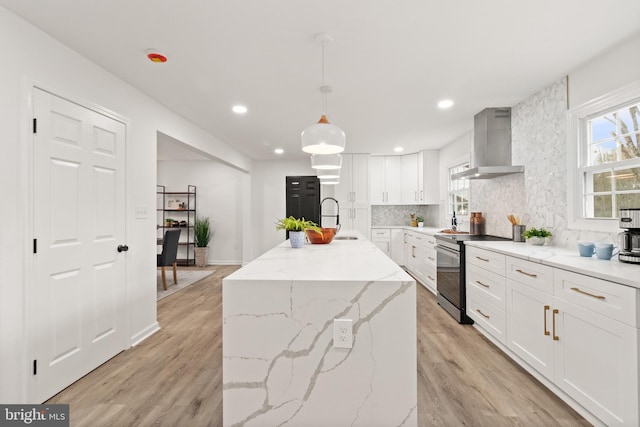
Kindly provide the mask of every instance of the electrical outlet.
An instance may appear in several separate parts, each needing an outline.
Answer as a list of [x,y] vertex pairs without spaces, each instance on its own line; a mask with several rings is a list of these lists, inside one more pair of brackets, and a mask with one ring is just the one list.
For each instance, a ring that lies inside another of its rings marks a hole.
[[352,325],[353,323],[351,319],[334,319],[333,330],[333,348],[352,348],[353,342],[353,338]]

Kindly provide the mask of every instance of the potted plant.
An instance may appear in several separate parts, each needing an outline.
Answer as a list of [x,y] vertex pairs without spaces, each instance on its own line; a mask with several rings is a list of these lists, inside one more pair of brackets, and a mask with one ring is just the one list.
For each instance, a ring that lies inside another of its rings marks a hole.
[[552,236],[552,233],[545,229],[546,228],[541,228],[537,229],[532,227],[531,229],[525,230],[522,234],[523,237],[527,239],[527,242],[536,245],[543,245],[545,242],[545,238]]
[[165,218],[165,227],[171,227],[173,222],[176,221],[172,218]]
[[424,217],[422,216],[417,216],[416,218],[417,226],[419,227],[423,227],[424,225]]
[[317,224],[311,221],[308,221],[303,218],[297,219],[292,216],[280,219],[276,223],[276,230],[285,230],[289,232],[289,239],[292,248],[300,248],[304,245],[305,230],[310,229],[320,233],[321,231]]
[[208,217],[196,217],[194,224],[194,228],[195,256],[195,262],[196,266],[203,267],[207,265],[208,255],[208,245],[212,237],[213,232],[210,226],[210,222]]

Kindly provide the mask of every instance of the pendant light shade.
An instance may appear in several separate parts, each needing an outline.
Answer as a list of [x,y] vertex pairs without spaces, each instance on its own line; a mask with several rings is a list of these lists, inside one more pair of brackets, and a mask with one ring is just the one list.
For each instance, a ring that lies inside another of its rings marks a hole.
[[308,127],[301,133],[302,151],[312,154],[336,154],[345,151],[346,139],[344,131],[339,127],[329,123],[326,116],[326,102],[327,94],[331,93],[332,89],[330,85],[325,85],[324,52],[325,44],[333,41],[328,34],[321,33],[315,35],[314,40],[322,45],[322,86],[319,88],[322,95],[323,112],[319,121],[315,124]]
[[321,180],[326,179],[338,179],[340,175],[338,169],[331,169],[333,170],[325,169],[318,169],[317,171],[317,175]]
[[342,165],[342,154],[313,154],[311,157],[311,167],[315,169],[322,170],[327,170],[340,169]]
[[326,179],[320,179],[320,184],[323,185],[338,185],[339,183],[339,179],[337,178],[330,178]]
[[330,124],[327,120],[325,115],[323,114],[318,123],[310,126],[303,131],[301,135],[302,143],[302,150],[307,153],[316,154],[336,154],[344,151],[346,143],[346,137],[344,131],[337,126]]

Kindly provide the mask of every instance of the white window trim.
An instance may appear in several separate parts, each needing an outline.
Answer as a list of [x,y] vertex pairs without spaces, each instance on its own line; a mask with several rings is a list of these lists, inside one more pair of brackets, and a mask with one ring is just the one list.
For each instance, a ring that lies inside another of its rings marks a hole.
[[[573,229],[612,233],[620,231],[618,218],[609,219],[599,218],[588,219],[582,218],[582,206],[583,184],[582,180],[578,178],[578,164],[581,158],[578,141],[582,142],[587,131],[586,126],[587,120],[603,111],[610,109],[633,99],[640,98],[640,80],[594,99],[571,109],[567,113],[567,186],[568,228]],[[581,150],[585,148],[580,146]]]
[[[446,190],[446,202],[445,204],[447,212],[447,220],[451,220],[452,212],[449,212],[450,204],[450,196],[451,192],[450,187],[450,169],[461,165],[467,163],[471,166],[470,163],[470,154],[466,154],[455,159],[449,162],[446,168],[447,177]],[[458,224],[464,223],[468,223],[470,216],[470,214],[459,216],[456,212],[456,216],[458,219]],[[471,212],[471,185],[469,185],[468,199],[468,211]]]

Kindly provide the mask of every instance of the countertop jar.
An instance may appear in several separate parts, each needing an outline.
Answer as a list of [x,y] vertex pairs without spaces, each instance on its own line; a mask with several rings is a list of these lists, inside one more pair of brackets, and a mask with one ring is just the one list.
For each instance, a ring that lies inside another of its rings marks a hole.
[[482,217],[482,212],[472,212],[470,219],[470,234],[475,235],[485,235],[485,220],[483,216]]

